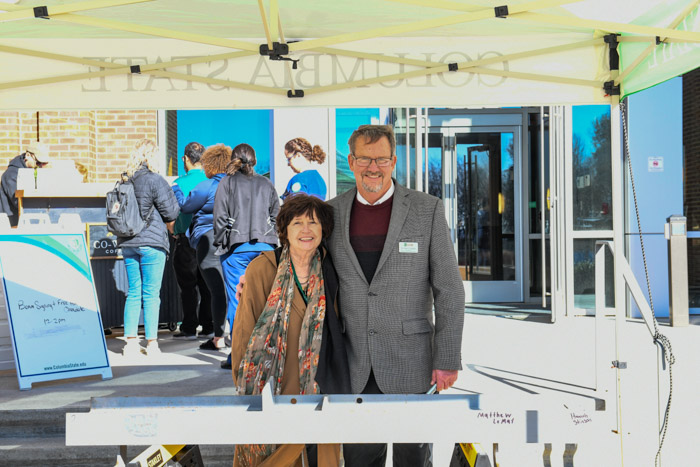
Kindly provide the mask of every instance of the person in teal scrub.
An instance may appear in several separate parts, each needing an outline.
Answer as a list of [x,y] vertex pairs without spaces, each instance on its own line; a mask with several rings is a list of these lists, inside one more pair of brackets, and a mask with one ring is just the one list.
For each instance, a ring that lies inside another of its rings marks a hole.
[[[211,297],[197,263],[196,252],[189,243],[188,233],[193,215],[181,212],[174,225],[173,236],[175,240],[172,263],[180,290],[183,312],[183,318],[178,331],[172,336],[176,338],[196,339],[198,325],[202,327],[200,337],[210,338],[214,335],[210,301]],[[202,167],[201,158],[205,150],[204,146],[197,142],[191,142],[184,147],[183,161],[186,174],[177,178],[174,182],[180,189],[185,197],[200,183],[208,179]]]

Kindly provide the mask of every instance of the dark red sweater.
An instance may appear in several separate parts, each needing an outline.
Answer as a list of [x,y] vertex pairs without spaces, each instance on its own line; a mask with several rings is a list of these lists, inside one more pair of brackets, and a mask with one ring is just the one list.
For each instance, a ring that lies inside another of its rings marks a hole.
[[390,221],[393,200],[393,196],[386,201],[378,205],[364,205],[355,198],[352,208],[350,220],[349,235],[351,244],[368,282],[371,283],[384,247]]

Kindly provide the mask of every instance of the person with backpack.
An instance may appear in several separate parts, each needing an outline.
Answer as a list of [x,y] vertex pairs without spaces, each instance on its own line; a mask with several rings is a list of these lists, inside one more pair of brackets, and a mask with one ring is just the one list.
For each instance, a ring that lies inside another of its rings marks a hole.
[[124,312],[124,335],[127,341],[122,353],[126,356],[140,355],[144,351],[139,343],[138,334],[139,317],[142,309],[146,342],[145,354],[150,355],[160,354],[157,339],[160,305],[160,292],[166,259],[169,249],[168,229],[175,221],[179,213],[179,206],[171,188],[163,176],[158,173],[158,149],[155,143],[147,138],[137,143],[132,153],[126,172],[122,176],[123,180],[133,186],[133,191],[144,225],[131,236],[117,236],[117,244],[122,249],[128,280],[128,290]]

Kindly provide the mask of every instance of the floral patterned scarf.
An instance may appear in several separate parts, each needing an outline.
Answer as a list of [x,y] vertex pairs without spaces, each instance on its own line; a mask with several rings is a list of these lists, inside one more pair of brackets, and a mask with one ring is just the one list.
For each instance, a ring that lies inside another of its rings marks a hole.
[[[239,366],[237,390],[239,395],[259,395],[268,379],[276,396],[281,393],[285,360],[287,356],[287,345],[289,320],[296,286],[288,245],[282,251],[273,285],[262,313],[256,323],[251,335],[246,352]],[[299,342],[299,368],[300,394],[314,394],[319,392],[315,379],[318,364],[326,305],[323,277],[321,267],[321,253],[317,250],[311,260],[310,267],[310,275],[306,292],[308,302],[302,324]],[[254,466],[275,451],[276,445],[237,445],[236,456],[241,466]]]

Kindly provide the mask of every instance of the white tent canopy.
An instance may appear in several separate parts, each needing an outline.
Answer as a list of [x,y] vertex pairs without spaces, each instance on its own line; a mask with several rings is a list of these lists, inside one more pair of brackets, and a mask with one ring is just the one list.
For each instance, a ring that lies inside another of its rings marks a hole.
[[[611,93],[629,94],[695,68],[700,54],[700,18],[697,0],[545,0],[505,2],[495,7],[492,0],[449,1],[415,0],[332,2],[317,0],[234,0],[96,0],[92,1],[6,0],[0,9],[0,77],[0,109],[199,108],[241,108],[296,106],[449,106],[492,107],[522,105],[609,103]],[[610,49],[621,52],[620,71],[610,68]],[[261,44],[273,52],[261,55]]]

